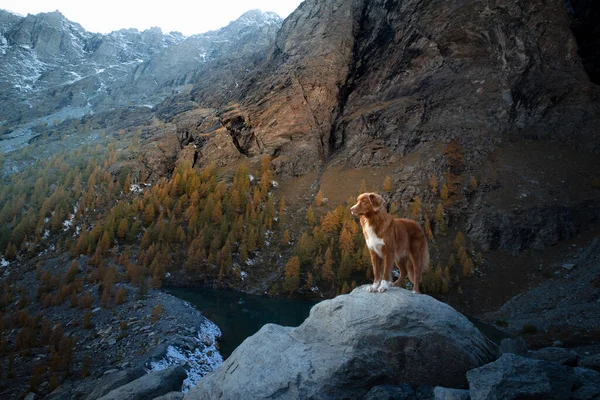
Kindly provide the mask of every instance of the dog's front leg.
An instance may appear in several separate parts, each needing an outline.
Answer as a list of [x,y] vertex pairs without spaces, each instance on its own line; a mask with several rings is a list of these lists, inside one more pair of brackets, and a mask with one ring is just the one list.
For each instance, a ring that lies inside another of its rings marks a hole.
[[369,292],[376,292],[380,285],[382,277],[381,278],[382,270],[381,265],[382,261],[379,257],[374,251],[370,251],[371,258],[373,270],[374,282],[368,289]]
[[381,293],[385,292],[390,286],[392,279],[392,271],[394,263],[394,258],[392,254],[385,254],[384,257],[383,263],[382,280],[380,285],[377,290],[380,294]]

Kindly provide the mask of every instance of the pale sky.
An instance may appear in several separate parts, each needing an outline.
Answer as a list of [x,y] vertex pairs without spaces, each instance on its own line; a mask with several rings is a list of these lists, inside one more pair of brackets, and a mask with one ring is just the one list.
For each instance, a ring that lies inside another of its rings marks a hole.
[[29,13],[33,14],[58,10],[70,20],[79,23],[88,31],[106,33],[124,28],[135,28],[142,30],[155,26],[160,27],[164,32],[177,31],[181,32],[186,36],[220,28],[226,25],[231,21],[236,19],[245,12],[252,9],[260,9],[264,11],[273,11],[285,19],[303,0],[172,0],[162,1],[144,0],[96,0],[92,1],[78,0],[0,0],[0,9],[5,9],[24,16]]

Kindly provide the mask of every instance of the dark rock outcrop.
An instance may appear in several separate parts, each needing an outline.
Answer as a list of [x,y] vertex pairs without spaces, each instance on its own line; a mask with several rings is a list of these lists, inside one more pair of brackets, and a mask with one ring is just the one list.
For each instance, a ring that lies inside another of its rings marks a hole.
[[409,400],[416,399],[415,389],[412,386],[404,384],[399,386],[389,385],[382,385],[376,386],[370,389],[368,393],[364,396],[363,400],[383,400],[381,399],[390,400],[394,399],[405,400]]
[[140,367],[129,370],[118,371],[104,376],[94,382],[94,389],[84,400],[95,400],[120,387],[140,378],[146,374],[143,368]]
[[198,385],[186,395],[185,399],[284,398],[362,398],[372,387],[382,383],[458,387],[466,385],[465,372],[491,361],[496,350],[468,320],[449,306],[425,295],[415,295],[403,289],[395,288],[383,294],[373,295],[364,286],[356,289],[350,294],[324,301],[314,306],[307,320],[298,328],[288,328],[267,323],[258,333],[245,340],[216,371],[203,378]]
[[152,400],[179,400],[183,399],[184,395],[182,392],[170,392],[166,394],[155,398]]
[[599,149],[594,126],[599,120],[598,105],[592,101],[593,89],[577,55],[577,43],[569,28],[569,21],[562,0],[521,2],[511,1],[491,6],[486,2],[435,1],[431,2],[382,0],[375,1],[307,0],[287,18],[277,36],[276,43],[259,75],[253,77],[240,92],[241,105],[237,115],[250,117],[252,128],[247,134],[256,137],[245,150],[250,154],[270,154],[276,156],[274,163],[282,173],[299,174],[311,169],[329,156],[335,155],[354,166],[386,163],[412,152],[423,142],[433,145],[455,140],[468,149],[479,149],[478,154],[470,153],[468,163],[480,162],[494,146],[515,136],[570,143],[581,148]]
[[600,372],[600,354],[595,354],[597,355],[593,355],[582,357],[582,358],[579,362],[579,366],[583,367],[584,368],[592,369]]
[[557,347],[548,347],[535,350],[531,351],[526,355],[530,358],[558,363],[562,365],[573,366],[577,366],[579,356],[575,351],[563,348]]
[[470,400],[470,394],[468,390],[456,389],[440,387],[435,387],[433,392],[434,396],[434,400]]
[[546,281],[534,288],[518,295],[508,301],[498,310],[485,315],[485,319],[489,321],[508,321],[507,329],[514,333],[521,331],[526,326],[534,326],[538,335],[543,335],[548,338],[543,343],[551,343],[557,337],[564,339],[575,337],[595,336],[594,331],[600,323],[600,315],[598,311],[598,299],[600,295],[600,262],[596,257],[600,249],[600,239],[595,239],[592,244],[579,254],[579,258],[575,262],[577,267],[565,274],[556,276]]
[[125,385],[118,387],[99,399],[104,400],[119,400],[123,399],[136,400],[150,400],[162,395],[175,391],[181,390],[182,384],[187,375],[183,366],[174,366],[166,369],[148,374]]
[[572,368],[555,363],[522,357],[512,354],[506,354],[494,362],[468,372],[468,376],[471,399],[477,400],[533,398],[556,399],[574,398],[579,399],[593,399],[600,395],[600,373],[582,368]]

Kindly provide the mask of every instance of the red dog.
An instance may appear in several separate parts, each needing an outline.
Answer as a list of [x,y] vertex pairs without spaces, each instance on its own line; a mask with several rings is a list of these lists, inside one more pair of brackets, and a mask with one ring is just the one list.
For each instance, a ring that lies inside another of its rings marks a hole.
[[[400,277],[393,284],[397,286],[401,283],[408,272],[408,276],[413,285],[413,293],[420,293],[419,284],[422,273],[429,268],[429,254],[427,241],[424,233],[420,226],[414,221],[409,219],[395,218],[386,212],[384,208],[384,199],[376,193],[364,193],[359,196],[356,203],[350,210],[353,216],[359,216],[364,235],[370,254],[373,267],[374,282],[369,289],[370,292],[386,292],[392,280],[392,274],[393,264],[396,263],[400,271]],[[410,263],[406,262],[410,259]]]

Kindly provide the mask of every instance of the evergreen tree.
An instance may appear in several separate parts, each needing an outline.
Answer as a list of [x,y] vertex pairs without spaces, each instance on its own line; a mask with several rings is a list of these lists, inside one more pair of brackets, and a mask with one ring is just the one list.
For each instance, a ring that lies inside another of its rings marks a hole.
[[323,204],[323,194],[321,190],[319,190],[316,195],[315,198],[315,202],[316,206],[322,206]]
[[389,176],[386,176],[384,181],[383,188],[385,192],[390,193],[391,193],[392,189],[392,182]]
[[281,239],[280,243],[285,246],[289,245],[290,241],[290,236],[289,231],[290,230],[286,229],[283,234]]
[[333,259],[331,247],[328,247],[325,254],[325,258],[321,271],[321,277],[324,281],[328,282],[332,282],[334,277],[333,268]]
[[299,285],[300,263],[299,257],[293,256],[288,262],[285,267],[285,271],[284,290],[291,294],[298,289]]
[[306,216],[307,221],[310,226],[311,224],[311,226],[315,224],[315,218],[312,206],[309,206]]
[[430,242],[433,238],[433,234],[429,218],[426,214],[425,219],[425,232],[426,236]]
[[444,183],[440,191],[440,196],[443,201],[447,200],[449,196],[449,189],[447,184],[445,183]]
[[436,196],[438,188],[437,177],[435,173],[431,175],[430,180],[430,184],[432,193]]

